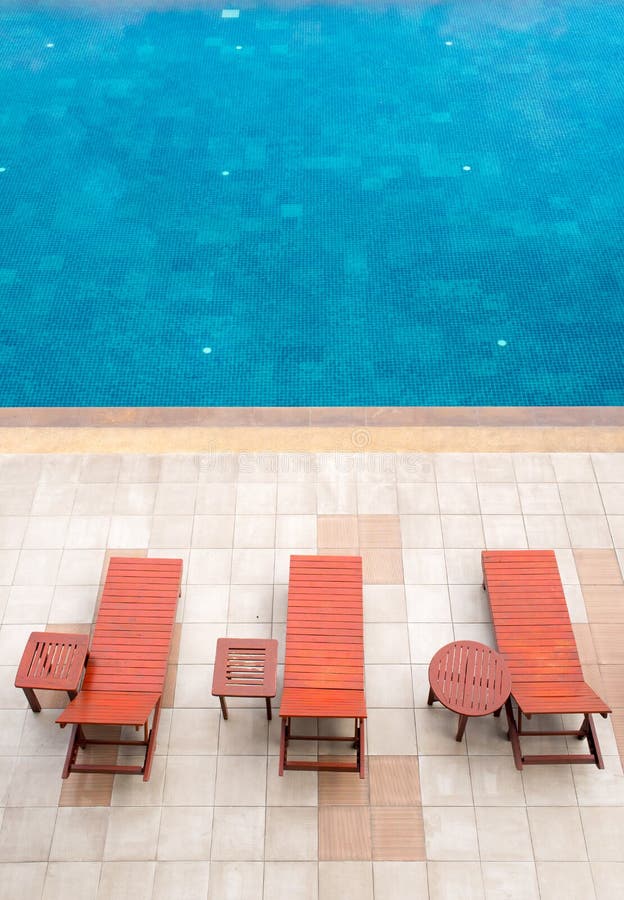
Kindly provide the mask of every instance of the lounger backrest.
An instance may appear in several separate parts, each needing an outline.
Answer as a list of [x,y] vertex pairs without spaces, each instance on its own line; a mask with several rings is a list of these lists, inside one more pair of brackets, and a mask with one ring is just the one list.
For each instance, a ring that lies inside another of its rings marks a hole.
[[292,556],[290,565],[284,685],[288,687],[329,688],[363,690],[364,682],[362,575],[362,561],[360,557]]
[[111,557],[100,603],[82,690],[161,692],[165,677],[182,574],[182,560],[175,559]]
[[513,678],[520,675],[522,681],[542,681],[550,668],[560,681],[583,681],[583,674],[554,550],[524,550],[520,551],[482,551],[484,577],[488,593],[498,648],[505,658]]

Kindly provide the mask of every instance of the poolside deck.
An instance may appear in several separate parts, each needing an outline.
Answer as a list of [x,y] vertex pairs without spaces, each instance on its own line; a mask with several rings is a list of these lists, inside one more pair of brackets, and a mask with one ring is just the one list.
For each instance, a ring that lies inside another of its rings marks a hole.
[[[296,434],[295,424],[215,426],[207,445],[205,423],[168,432],[173,443],[194,437],[184,453],[164,453],[164,422],[66,429],[52,420],[3,429],[5,454],[0,461],[0,898],[52,900],[73,891],[82,900],[133,897],[263,900],[413,900],[417,898],[620,898],[624,893],[624,580],[624,461],[617,422],[549,423],[564,449],[571,429],[592,427],[592,452],[417,452],[412,445],[394,444],[404,452],[330,452],[334,428],[305,429],[302,452],[272,453],[276,435]],[[462,745],[455,742],[456,717],[439,707],[427,708],[427,665],[436,648],[455,637],[493,642],[487,602],[481,589],[480,550],[484,547],[555,547],[586,676],[616,710],[613,719],[597,721],[606,767],[537,767],[516,772],[501,718],[471,719]],[[184,585],[152,780],[147,785],[134,776],[73,776],[62,784],[60,776],[68,735],[53,724],[59,695],[44,695],[44,711],[35,717],[12,681],[27,635],[36,629],[89,631],[108,553],[184,558]],[[220,719],[218,699],[210,695],[214,649],[218,636],[275,636],[283,647],[289,555],[318,552],[360,553],[364,560],[369,776],[365,782],[341,773],[277,772],[279,718],[267,723],[263,701],[232,700],[230,721]],[[336,423],[344,438],[335,447],[383,451],[392,439],[415,440],[413,424]],[[544,436],[539,423],[528,427],[533,445]],[[82,452],[49,453],[56,445]],[[219,452],[230,442],[240,453]]]

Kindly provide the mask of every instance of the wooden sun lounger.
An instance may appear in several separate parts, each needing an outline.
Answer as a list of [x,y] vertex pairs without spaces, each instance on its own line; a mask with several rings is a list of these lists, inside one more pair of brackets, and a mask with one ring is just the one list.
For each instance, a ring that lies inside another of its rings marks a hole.
[[[611,710],[584,680],[583,674],[554,551],[520,550],[516,551],[482,551],[484,580],[483,587],[487,590],[498,647],[505,659],[512,678],[512,696],[518,708],[518,721],[514,717],[510,698],[506,708],[515,763],[518,770],[525,764],[554,763],[593,763],[600,768],[604,767],[592,714],[597,713],[606,718]],[[587,740],[589,753],[583,754],[524,755],[521,749],[519,736],[568,735]],[[524,731],[521,717],[531,718],[534,714],[583,714],[583,721],[579,730],[541,731]]]
[[[280,707],[281,731],[279,775],[286,769],[346,771],[358,772],[362,779],[365,773],[365,731],[366,707],[364,685],[362,557],[316,556],[291,556],[289,584],[284,685]],[[288,760],[288,743],[293,740],[350,741],[356,749],[354,762],[335,760]],[[294,735],[291,723],[292,718],[354,718],[354,733],[349,737]]]
[[[182,559],[112,557],[103,589],[83,683],[79,692],[56,721],[62,726],[73,725],[62,778],[67,778],[71,772],[142,774],[144,782],[149,779],[156,742],[162,697],[182,575]],[[141,747],[146,750],[143,765],[77,763],[78,750],[92,744],[106,744]],[[84,729],[85,725],[103,725],[144,727],[143,740],[110,740],[87,738]],[[153,712],[151,730],[147,725]]]

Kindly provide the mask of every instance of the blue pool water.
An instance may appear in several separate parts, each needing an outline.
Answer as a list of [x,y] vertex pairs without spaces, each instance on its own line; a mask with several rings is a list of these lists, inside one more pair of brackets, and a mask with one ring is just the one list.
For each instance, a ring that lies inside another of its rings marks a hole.
[[624,264],[624,17],[621,3],[561,2],[347,3],[343,5],[260,5],[235,13],[182,2],[137,3],[126,8],[24,1],[0,9],[0,404],[5,405],[461,405],[624,404],[622,355]]

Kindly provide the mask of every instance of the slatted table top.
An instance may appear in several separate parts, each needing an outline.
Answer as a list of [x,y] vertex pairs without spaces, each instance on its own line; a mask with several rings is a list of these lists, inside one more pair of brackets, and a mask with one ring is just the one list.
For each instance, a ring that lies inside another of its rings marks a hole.
[[277,639],[257,639],[219,638],[217,642],[212,691],[214,696],[243,697],[274,697],[277,689]]
[[15,681],[15,687],[22,688],[76,691],[80,682],[88,650],[88,635],[46,632],[33,632],[28,639],[18,670]]
[[511,678],[503,657],[493,649],[479,642],[471,641],[457,641],[446,645],[436,652],[429,666],[429,682],[438,700],[447,708],[461,715],[478,717],[492,714],[503,706],[511,691]]
[[512,677],[512,693],[525,713],[603,713],[611,710],[585,682],[554,550],[520,550],[516,551],[483,551],[482,557],[485,585],[487,589],[499,651],[503,654]]
[[284,689],[280,710],[281,717],[365,717],[363,630],[362,567],[361,557],[321,556],[292,556],[289,582]]

